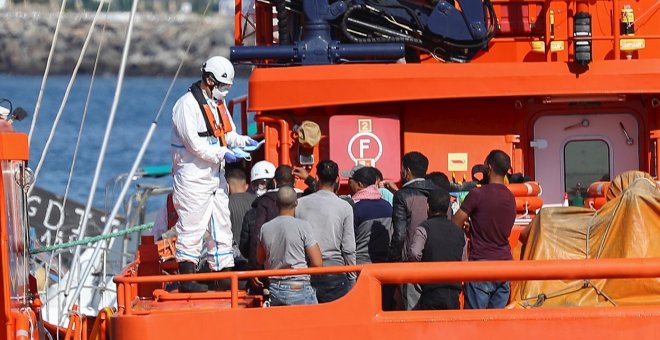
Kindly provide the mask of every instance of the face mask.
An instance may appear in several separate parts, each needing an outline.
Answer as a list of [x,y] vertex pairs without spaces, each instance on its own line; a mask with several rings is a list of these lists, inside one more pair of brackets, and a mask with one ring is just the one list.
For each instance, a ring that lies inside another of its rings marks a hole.
[[223,90],[225,91],[220,90],[219,87],[214,87],[214,88],[212,91],[212,95],[213,99],[218,100],[224,99],[227,94],[228,94],[228,90]]
[[264,185],[262,185],[260,184],[255,191],[255,193],[257,196],[257,197],[261,196],[267,192],[267,187]]
[[213,98],[217,100],[221,100],[227,96],[231,86],[230,84],[225,84],[217,82],[215,87],[213,88],[212,93]]

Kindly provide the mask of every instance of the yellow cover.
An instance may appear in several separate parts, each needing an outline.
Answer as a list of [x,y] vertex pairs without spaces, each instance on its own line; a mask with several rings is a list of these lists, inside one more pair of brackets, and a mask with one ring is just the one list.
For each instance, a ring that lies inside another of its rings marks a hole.
[[[530,224],[528,238],[522,256],[522,260],[553,259],[643,258],[648,257],[660,257],[660,192],[654,179],[646,173],[638,171],[628,171],[616,177],[607,193],[608,202],[598,211],[580,207],[543,208]],[[512,286],[511,303],[509,307],[518,308],[564,306],[612,306],[650,304],[660,304],[660,279],[609,279],[534,281],[519,282]]]

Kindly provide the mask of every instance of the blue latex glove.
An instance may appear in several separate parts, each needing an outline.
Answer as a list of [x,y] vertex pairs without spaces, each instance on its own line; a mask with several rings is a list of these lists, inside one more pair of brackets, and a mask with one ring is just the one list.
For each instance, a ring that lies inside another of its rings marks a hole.
[[253,146],[253,147],[258,145],[260,143],[250,137],[248,137],[248,140],[246,142],[246,146]]
[[251,161],[251,155],[243,150],[243,149],[236,147],[238,148],[232,148],[231,151],[235,156],[235,157],[244,159],[248,161]]
[[226,163],[234,163],[239,161],[240,159],[235,153],[229,150],[228,149],[224,155],[224,159]]

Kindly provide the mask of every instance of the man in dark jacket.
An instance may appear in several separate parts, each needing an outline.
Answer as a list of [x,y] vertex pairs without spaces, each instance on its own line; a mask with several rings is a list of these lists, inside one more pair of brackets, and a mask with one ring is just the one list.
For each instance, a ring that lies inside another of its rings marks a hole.
[[[412,239],[408,261],[434,262],[443,261],[461,261],[465,242],[464,234],[462,229],[447,219],[447,212],[450,201],[449,193],[444,189],[436,189],[429,194],[428,201],[429,208],[428,212],[429,218],[417,227]],[[461,288],[461,283],[434,283],[432,284],[421,284],[422,294],[414,309],[422,310],[435,309],[460,309],[459,296]]]
[[[393,204],[393,233],[388,256],[389,262],[400,262],[405,260],[409,251],[410,242],[417,226],[428,218],[428,209],[427,198],[430,192],[436,188],[434,184],[425,178],[428,167],[428,158],[419,152],[414,151],[403,155],[402,162],[401,177],[404,184],[394,195]],[[408,310],[412,309],[416,304],[420,293],[418,289],[419,285],[405,284],[401,287],[402,307]]]
[[277,205],[277,194],[278,188],[286,186],[294,187],[294,179],[291,166],[285,165],[281,165],[276,168],[273,180],[274,181],[275,189],[268,190],[265,194],[256,198],[252,204],[252,207],[244,217],[241,233],[240,248],[241,252],[248,255],[248,269],[259,269],[256,259],[256,251],[259,240],[260,231],[263,224],[278,216],[279,212]]

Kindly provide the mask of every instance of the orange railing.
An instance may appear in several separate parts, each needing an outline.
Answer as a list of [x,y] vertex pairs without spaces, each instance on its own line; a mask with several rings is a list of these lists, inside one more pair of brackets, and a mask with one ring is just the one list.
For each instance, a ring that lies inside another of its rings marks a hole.
[[[238,308],[238,280],[256,277],[310,274],[324,274],[348,272],[361,272],[356,287],[369,284],[377,281],[383,284],[480,281],[580,279],[629,278],[660,278],[660,258],[638,258],[632,259],[565,260],[501,261],[458,262],[378,264],[359,266],[344,266],[302,269],[190,274],[173,276],[165,275],[137,277],[135,269],[139,263],[135,262],[113,279],[117,284],[119,315],[132,315],[132,305],[137,299],[137,285],[144,283],[160,283],[176,281],[207,280],[229,279],[231,283],[231,308]],[[373,308],[380,309],[380,301],[378,292],[372,292],[371,297],[363,296],[365,305],[374,304]],[[380,285],[371,285],[370,289],[379,289]]]
[[[255,120],[259,125],[265,123],[278,124],[279,126],[278,135],[279,133],[279,140],[277,144],[279,151],[279,165],[285,164],[290,165],[290,149],[293,145],[293,141],[291,137],[291,132],[288,121],[284,119],[280,118],[261,115],[256,115]],[[269,135],[269,131],[267,128],[264,132],[264,137],[267,141],[270,140]],[[268,160],[270,156],[266,155],[266,159]]]
[[235,108],[236,105],[240,105],[240,116],[241,128],[240,135],[247,135],[248,128],[247,103],[248,98],[246,94],[232,99],[227,104],[228,108],[234,117],[236,113]]

